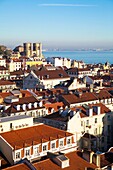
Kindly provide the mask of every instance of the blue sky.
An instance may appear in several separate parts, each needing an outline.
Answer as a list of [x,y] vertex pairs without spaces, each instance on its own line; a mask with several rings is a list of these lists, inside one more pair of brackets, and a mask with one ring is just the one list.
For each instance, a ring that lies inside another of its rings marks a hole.
[[23,42],[42,42],[44,48],[66,48],[70,49],[83,48],[113,48],[113,0],[0,0],[0,22],[1,20],[0,29],[0,43],[11,47],[21,44],[21,46]]

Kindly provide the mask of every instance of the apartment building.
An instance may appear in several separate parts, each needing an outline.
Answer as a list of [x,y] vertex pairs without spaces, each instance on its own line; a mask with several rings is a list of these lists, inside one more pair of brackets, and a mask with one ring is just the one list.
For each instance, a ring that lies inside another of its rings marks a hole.
[[35,97],[32,96],[19,98],[13,95],[9,96],[7,96],[4,100],[4,102],[7,104],[4,104],[5,109],[4,110],[2,113],[3,116],[9,116],[22,115],[26,115],[31,116],[35,118],[47,115],[48,114],[48,110],[42,105],[42,101],[38,101]]
[[6,80],[0,80],[0,92],[7,92],[13,90],[15,87],[16,89],[16,83]]
[[16,58],[17,59],[11,59],[10,63],[9,64],[9,71],[11,72],[22,69],[23,64],[22,66],[23,62],[21,60]]
[[[103,104],[102,103],[98,103],[96,104],[91,104],[87,105],[85,104],[81,106],[77,106],[69,109],[70,108],[68,108],[64,110],[63,109],[62,107],[59,111],[47,116],[43,118],[40,118],[39,121],[51,126],[61,129],[65,130],[74,134],[76,134],[76,138],[78,146],[83,149],[85,148],[89,150],[90,149],[95,150],[100,149],[98,150],[104,151],[108,150],[112,145],[113,138],[112,137],[113,125],[112,127],[113,116],[113,112]],[[92,141],[90,141],[90,137],[89,135],[88,140],[81,141],[81,139],[85,133],[93,135],[92,137]],[[93,140],[94,136],[96,140]]]
[[16,116],[12,116],[2,117],[0,119],[0,133],[2,133],[13,130],[19,129],[30,126],[33,126],[33,117],[32,117],[25,115],[20,115],[18,116],[14,115]]
[[[38,124],[38,125],[21,129],[3,133],[0,134],[0,146],[2,154],[5,156],[10,163],[12,165],[24,158],[26,158],[31,161],[40,157],[46,156],[47,154],[47,152],[53,152],[53,153],[65,150],[76,150],[77,148],[75,140],[75,135],[71,134],[72,133],[67,132],[42,124]],[[7,149],[7,153],[6,151]]]
[[55,57],[50,57],[52,58],[47,58],[47,62],[49,62],[55,66],[55,67],[62,66],[60,67],[66,66],[64,67],[70,68],[71,66],[71,59],[67,58]]
[[60,69],[61,70],[47,70],[35,71],[31,71],[31,73],[23,79],[23,88],[26,89],[36,89],[34,88],[41,89],[39,88],[48,89],[53,88],[57,83],[58,85],[61,81],[65,81],[70,79],[70,78],[64,70]]
[[70,68],[66,70],[67,74],[71,77],[83,78],[85,76],[92,76],[92,70],[88,68],[80,68],[74,67],[76,68]]
[[0,58],[0,66],[2,66],[6,67],[6,59]]
[[6,79],[6,81],[9,77],[9,71],[6,67],[2,66],[0,66],[0,79]]

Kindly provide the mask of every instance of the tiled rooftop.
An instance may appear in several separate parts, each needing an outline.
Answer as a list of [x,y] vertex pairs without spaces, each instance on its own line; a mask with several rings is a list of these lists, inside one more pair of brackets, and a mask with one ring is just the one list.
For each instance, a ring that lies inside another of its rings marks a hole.
[[42,143],[44,141],[49,141],[51,136],[52,138],[57,139],[58,139],[58,135],[63,137],[68,136],[72,136],[72,134],[55,128],[42,124],[39,124],[39,125],[26,128],[12,131],[3,133],[0,135],[14,148],[23,148],[23,146],[31,146],[35,141],[38,144]]

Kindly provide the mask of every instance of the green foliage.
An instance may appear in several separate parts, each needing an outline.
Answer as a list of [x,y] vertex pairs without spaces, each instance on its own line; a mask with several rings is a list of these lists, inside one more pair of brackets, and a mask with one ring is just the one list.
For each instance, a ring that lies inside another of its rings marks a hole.
[[3,45],[0,45],[0,55],[3,55],[10,56],[12,52],[11,50],[7,49],[7,47]]

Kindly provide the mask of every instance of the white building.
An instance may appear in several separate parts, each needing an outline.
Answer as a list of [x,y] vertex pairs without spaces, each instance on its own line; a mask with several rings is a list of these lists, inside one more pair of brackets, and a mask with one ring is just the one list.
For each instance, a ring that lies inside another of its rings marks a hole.
[[24,78],[23,83],[23,88],[26,89],[31,89],[40,88],[38,89],[42,88],[46,89],[53,88],[57,83],[58,85],[61,81],[65,81],[70,79],[70,78],[64,70],[60,69],[61,70],[49,70],[35,71],[31,71],[31,73],[30,73]]
[[71,150],[75,150],[77,149],[75,135],[71,134],[71,133],[60,130],[46,125],[40,124],[38,124],[38,125],[21,129],[3,133],[0,134],[0,149],[2,153],[7,159],[10,163],[12,165],[21,160],[22,159],[26,158],[31,161],[32,161],[47,155],[47,152],[57,152],[67,150],[67,151],[71,149]]
[[62,66],[60,67],[65,66],[68,68],[72,67],[71,66],[71,59],[67,58],[57,57],[50,57],[52,58],[47,58],[47,61],[54,65],[55,67]]
[[1,117],[0,120],[0,133],[7,132],[8,131],[15,130],[26,127],[31,126],[33,126],[33,117],[32,117],[25,115],[20,115],[18,116],[14,115],[16,116]]
[[[112,145],[112,134],[113,128],[112,124],[113,118],[113,112],[104,105],[101,103],[99,103],[97,104],[78,106],[74,108],[64,110],[64,112],[61,108],[60,111],[47,116],[43,118],[40,118],[40,122],[43,122],[48,125],[61,129],[65,130],[71,133],[76,134],[76,141],[81,148],[81,138],[85,133],[93,135],[96,137],[96,143],[93,143],[92,149],[97,150],[105,151],[109,149]],[[87,142],[85,147],[88,149],[91,149]]]

